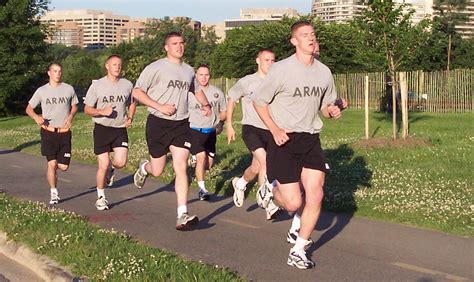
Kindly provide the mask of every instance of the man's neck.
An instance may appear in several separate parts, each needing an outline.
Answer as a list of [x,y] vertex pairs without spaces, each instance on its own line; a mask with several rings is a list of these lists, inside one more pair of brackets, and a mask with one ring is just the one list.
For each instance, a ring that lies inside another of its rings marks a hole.
[[168,56],[166,58],[173,63],[177,64],[181,64],[182,63],[182,59],[180,57],[179,59],[174,57]]
[[108,74],[107,77],[110,81],[115,82],[117,82],[119,79],[119,77]]
[[258,77],[263,78],[267,75],[260,69],[258,69],[257,72],[256,71]]
[[311,54],[306,54],[297,51],[295,54],[298,61],[305,65],[307,65],[309,66],[313,64],[314,60],[314,56]]
[[49,83],[50,86],[54,87],[58,87],[61,83],[61,81],[57,82],[50,80]]

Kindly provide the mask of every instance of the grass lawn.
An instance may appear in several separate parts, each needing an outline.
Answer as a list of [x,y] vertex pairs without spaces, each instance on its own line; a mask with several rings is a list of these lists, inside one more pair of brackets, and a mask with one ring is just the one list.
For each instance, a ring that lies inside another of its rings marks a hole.
[[[364,135],[364,113],[360,110],[347,110],[341,120],[326,120],[321,136],[321,140],[331,167],[326,179],[324,206],[326,210],[343,211],[357,215],[386,220],[439,230],[454,234],[474,236],[474,188],[472,184],[472,178],[474,143],[474,114],[438,114],[415,112],[409,114],[411,141],[386,147],[373,147],[360,145]],[[209,173],[206,185],[210,190],[218,193],[231,195],[232,191],[230,180],[235,176],[240,176],[244,169],[250,162],[249,154],[241,139],[228,146],[224,134],[218,137],[218,149],[215,166]],[[27,117],[0,118],[0,148],[14,148],[28,153],[40,154],[38,129],[32,120]],[[94,164],[96,160],[93,152],[91,119],[79,113],[73,124],[73,160]],[[147,148],[144,138],[144,128],[146,115],[144,107],[139,107],[134,126],[129,130],[130,144],[130,152],[129,163],[125,169],[132,173],[141,158],[147,156]],[[370,134],[374,141],[388,139],[392,136],[391,116],[384,113],[370,112]],[[164,182],[171,181],[174,175],[169,165],[160,179]],[[237,132],[240,137],[240,126],[236,126]]]
[[236,274],[221,268],[210,266],[197,262],[190,262],[176,255],[150,247],[135,241],[126,234],[104,229],[89,223],[81,217],[73,213],[54,208],[50,208],[43,204],[17,200],[0,193],[0,229],[7,233],[9,238],[27,245],[38,253],[45,255],[66,266],[76,275],[87,278],[91,281],[105,280],[110,281],[237,281],[241,280]]

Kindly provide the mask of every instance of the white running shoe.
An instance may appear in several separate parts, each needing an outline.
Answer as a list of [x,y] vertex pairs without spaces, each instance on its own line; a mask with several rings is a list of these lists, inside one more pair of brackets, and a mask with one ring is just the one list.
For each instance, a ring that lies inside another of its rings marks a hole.
[[191,229],[197,225],[199,221],[198,217],[195,215],[189,215],[188,213],[184,213],[179,217],[177,218],[176,229],[182,231]]
[[190,155],[188,161],[188,166],[192,168],[195,168],[197,161],[196,156],[194,155]]
[[232,180],[232,184],[234,191],[233,198],[234,204],[238,207],[242,207],[243,205],[244,200],[245,196],[245,189],[243,189],[243,190],[237,187],[237,182],[239,179],[238,177],[234,177]]
[[273,200],[270,199],[270,201],[265,209],[266,213],[266,219],[269,220],[275,219],[281,212],[282,211],[278,206],[274,204]]
[[267,182],[266,180],[265,183],[260,186],[256,194],[256,198],[258,206],[259,206],[262,208],[266,209],[269,204],[271,201],[273,196],[272,191],[273,186],[270,184],[271,187],[270,187],[266,184]]
[[201,189],[199,189],[198,196],[201,201],[206,201],[210,200],[210,196],[209,192]]
[[51,205],[58,204],[60,199],[57,193],[51,193],[49,204]]
[[[298,229],[294,231],[289,230],[287,234],[287,242],[291,244],[295,244],[299,233],[299,229]],[[314,243],[310,237],[306,242],[305,247],[309,247],[310,246]]]
[[145,164],[149,162],[150,161],[146,159],[142,159],[134,175],[134,185],[139,189],[141,189],[143,186],[145,182],[148,175],[143,174],[141,171],[141,167]]
[[98,211],[99,209],[100,211],[109,209],[108,204],[108,202],[105,197],[102,196],[98,198],[95,204],[95,205]]
[[112,167],[114,166],[109,166],[107,169],[106,173],[105,180],[107,186],[110,187],[113,185],[115,176],[114,174],[115,170],[116,169]]
[[290,248],[289,256],[287,262],[288,265],[298,267],[296,268],[303,269],[309,269],[315,267],[315,263],[306,257],[306,254],[304,250],[298,251],[291,249]]

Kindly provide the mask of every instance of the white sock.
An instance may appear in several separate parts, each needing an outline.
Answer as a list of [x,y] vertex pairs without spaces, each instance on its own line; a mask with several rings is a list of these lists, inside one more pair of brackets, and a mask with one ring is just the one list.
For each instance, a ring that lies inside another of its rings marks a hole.
[[299,229],[300,229],[301,224],[300,215],[297,213],[295,213],[295,215],[293,217],[292,223],[290,228],[290,232],[294,232]]
[[50,194],[53,195],[53,194],[58,195],[58,191],[57,188],[50,188]]
[[305,247],[307,240],[302,238],[299,236],[298,236],[295,244],[293,248],[291,248],[295,251],[304,251],[304,247]]
[[208,192],[205,187],[205,181],[197,181],[198,186],[200,190],[202,190],[206,192]]
[[187,206],[185,205],[181,205],[183,206],[179,206],[177,209],[177,213],[179,218],[182,214],[188,213],[187,212]]
[[98,198],[103,197],[105,198],[105,189],[101,189],[97,188],[97,192]]
[[148,174],[145,168],[146,164],[150,163],[149,162],[149,161],[145,162],[140,166],[141,173],[142,172],[145,176],[146,175]]
[[248,183],[249,182],[245,181],[244,177],[240,177],[237,182],[236,184],[237,188],[241,189],[242,190],[246,190],[246,186]]

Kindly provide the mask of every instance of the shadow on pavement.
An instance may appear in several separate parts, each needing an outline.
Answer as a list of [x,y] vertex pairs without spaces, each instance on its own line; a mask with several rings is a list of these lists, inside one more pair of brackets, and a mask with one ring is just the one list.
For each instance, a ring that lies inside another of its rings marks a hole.
[[109,204],[109,208],[111,208],[111,209],[122,204],[130,201],[136,199],[147,197],[151,195],[156,194],[162,192],[174,192],[174,182],[173,182],[166,185],[156,189],[153,191],[146,193],[141,194],[124,200]]
[[348,144],[343,144],[335,149],[325,150],[326,157],[331,168],[326,177],[324,191],[323,210],[316,226],[316,230],[320,231],[320,238],[306,251],[309,256],[315,251],[334,238],[348,225],[354,213],[357,209],[357,205],[354,195],[357,190],[361,187],[371,187],[370,182],[373,173],[368,169],[366,160],[360,156],[355,156],[354,151]]
[[4,150],[0,151],[0,154],[8,154],[10,153],[22,151],[24,149],[31,146],[41,143],[41,141],[39,140],[33,140],[35,141],[30,141],[17,146],[15,148],[8,150]]

